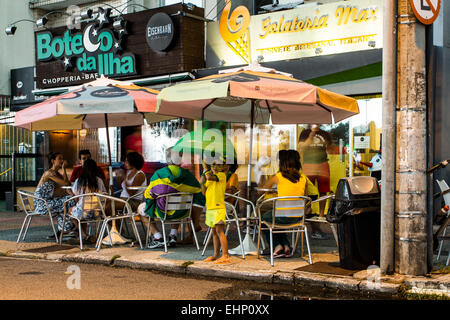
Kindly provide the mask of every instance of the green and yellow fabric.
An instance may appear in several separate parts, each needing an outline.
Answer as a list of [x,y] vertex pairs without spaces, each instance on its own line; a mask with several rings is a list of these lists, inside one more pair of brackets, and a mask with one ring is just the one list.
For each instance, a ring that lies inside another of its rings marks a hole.
[[165,198],[155,199],[160,195],[178,192],[188,192],[194,194],[194,203],[201,206],[205,206],[205,198],[201,191],[201,186],[193,174],[188,170],[174,165],[170,165],[156,171],[151,178],[149,186],[146,189],[144,195],[146,204],[145,209],[145,213],[151,217],[152,219],[156,217],[162,219],[179,219],[187,216],[187,210],[171,210],[167,212],[167,217],[165,217]]

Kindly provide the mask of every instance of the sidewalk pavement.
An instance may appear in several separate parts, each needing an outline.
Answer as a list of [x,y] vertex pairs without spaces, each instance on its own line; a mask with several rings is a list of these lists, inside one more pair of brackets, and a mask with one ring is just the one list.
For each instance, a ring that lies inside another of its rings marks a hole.
[[[308,286],[319,288],[335,289],[354,294],[372,294],[378,297],[419,299],[432,298],[450,298],[450,274],[447,268],[442,271],[434,271],[425,276],[417,277],[396,274],[392,275],[379,275],[379,268],[364,270],[346,270],[339,267],[339,252],[331,232],[324,223],[319,226],[327,233],[327,239],[323,240],[311,239],[310,243],[313,261],[313,265],[308,264],[306,244],[304,250],[305,256],[301,259],[299,244],[296,254],[290,258],[275,259],[274,268],[270,264],[270,256],[261,256],[259,260],[255,255],[247,255],[243,260],[241,255],[233,255],[231,265],[218,265],[202,261],[212,253],[212,240],[205,253],[205,257],[201,255],[206,227],[198,233],[199,239],[200,251],[196,250],[195,245],[178,245],[165,253],[163,249],[140,249],[138,244],[117,245],[111,248],[104,245],[98,253],[91,244],[81,251],[76,240],[72,239],[60,246],[54,241],[45,239],[51,232],[48,217],[34,217],[25,241],[16,242],[24,217],[23,213],[6,212],[3,208],[0,212],[0,255],[21,258],[30,258],[79,263],[89,263],[148,270],[153,270],[198,276],[238,279],[277,284]],[[229,249],[233,248],[239,244],[235,230],[228,233]],[[449,250],[448,245],[439,263],[444,264]],[[145,237],[139,222],[137,227],[141,232],[142,241],[145,246]]]

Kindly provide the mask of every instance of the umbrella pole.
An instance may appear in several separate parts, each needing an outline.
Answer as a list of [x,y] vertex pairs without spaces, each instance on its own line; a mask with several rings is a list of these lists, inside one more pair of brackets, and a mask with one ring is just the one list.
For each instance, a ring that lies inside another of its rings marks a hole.
[[[253,141],[254,117],[254,107],[255,102],[252,98],[251,103],[251,112],[250,131],[249,152],[248,165],[248,169],[247,190],[247,198],[250,202],[251,200],[251,165],[252,161]],[[250,214],[250,207],[251,206],[247,205],[247,218],[248,219],[249,218]],[[249,232],[249,224],[248,220],[247,221],[247,235]]]
[[[255,100],[251,100],[251,110],[250,133],[250,142],[249,149],[248,168],[247,191],[247,199],[251,201],[250,199],[251,179],[251,164],[252,160],[253,138],[254,117],[255,105]],[[246,234],[242,242],[243,250],[245,255],[248,254],[257,254],[257,249],[250,235],[250,222],[249,224],[250,210],[251,210],[250,205],[247,205],[246,216],[247,217],[246,224]],[[240,255],[242,252],[240,245],[228,251],[231,254]]]
[[[110,232],[110,236],[106,236],[101,242],[106,245],[124,244],[131,241],[121,236],[119,231],[117,229],[116,224],[116,220],[112,220],[112,226]],[[109,165],[110,183],[109,192],[111,196],[114,196],[113,190],[112,177],[112,164],[111,153],[110,140],[108,123],[107,114],[104,114],[105,120],[105,124],[107,140],[108,154]],[[115,201],[112,201],[111,205],[112,215],[115,216]]]
[[109,131],[107,115],[106,113],[104,114],[105,120],[105,124],[107,139],[108,155],[109,165],[112,166],[111,152],[110,143]]

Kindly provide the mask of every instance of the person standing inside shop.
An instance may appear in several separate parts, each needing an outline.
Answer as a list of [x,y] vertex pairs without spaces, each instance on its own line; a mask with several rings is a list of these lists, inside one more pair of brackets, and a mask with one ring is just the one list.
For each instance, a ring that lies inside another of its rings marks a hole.
[[[332,142],[331,135],[327,132],[321,129],[319,124],[314,125],[309,125],[308,128],[303,130],[299,138],[299,147],[303,160],[303,172],[315,186],[316,180],[320,197],[323,196],[330,192],[330,170],[328,160],[328,153],[330,153],[332,149]],[[324,213],[326,201],[319,201],[319,217],[324,218]]]

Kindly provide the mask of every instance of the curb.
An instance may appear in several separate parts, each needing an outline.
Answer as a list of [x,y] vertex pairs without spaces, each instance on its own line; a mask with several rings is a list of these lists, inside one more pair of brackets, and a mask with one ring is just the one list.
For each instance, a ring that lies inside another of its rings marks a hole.
[[298,271],[293,272],[273,270],[259,270],[255,271],[237,270],[231,270],[224,266],[211,265],[201,262],[193,263],[189,261],[184,262],[161,259],[150,259],[138,261],[116,255],[111,257],[79,253],[65,254],[55,254],[51,253],[45,254],[38,253],[32,254],[25,252],[0,252],[0,256],[19,258],[48,260],[53,261],[89,264],[136,269],[141,270],[166,272],[194,276],[211,277],[227,279],[253,281],[254,282],[292,286],[306,286],[336,290],[342,290],[354,294],[370,294],[392,296],[399,295],[402,287],[409,287],[411,292],[426,295],[450,295],[450,279],[450,275],[444,277],[449,279],[443,283],[436,279],[418,278],[409,277],[395,284],[384,279],[378,282],[372,282],[362,277],[357,278],[341,276],[332,276],[323,274]]

